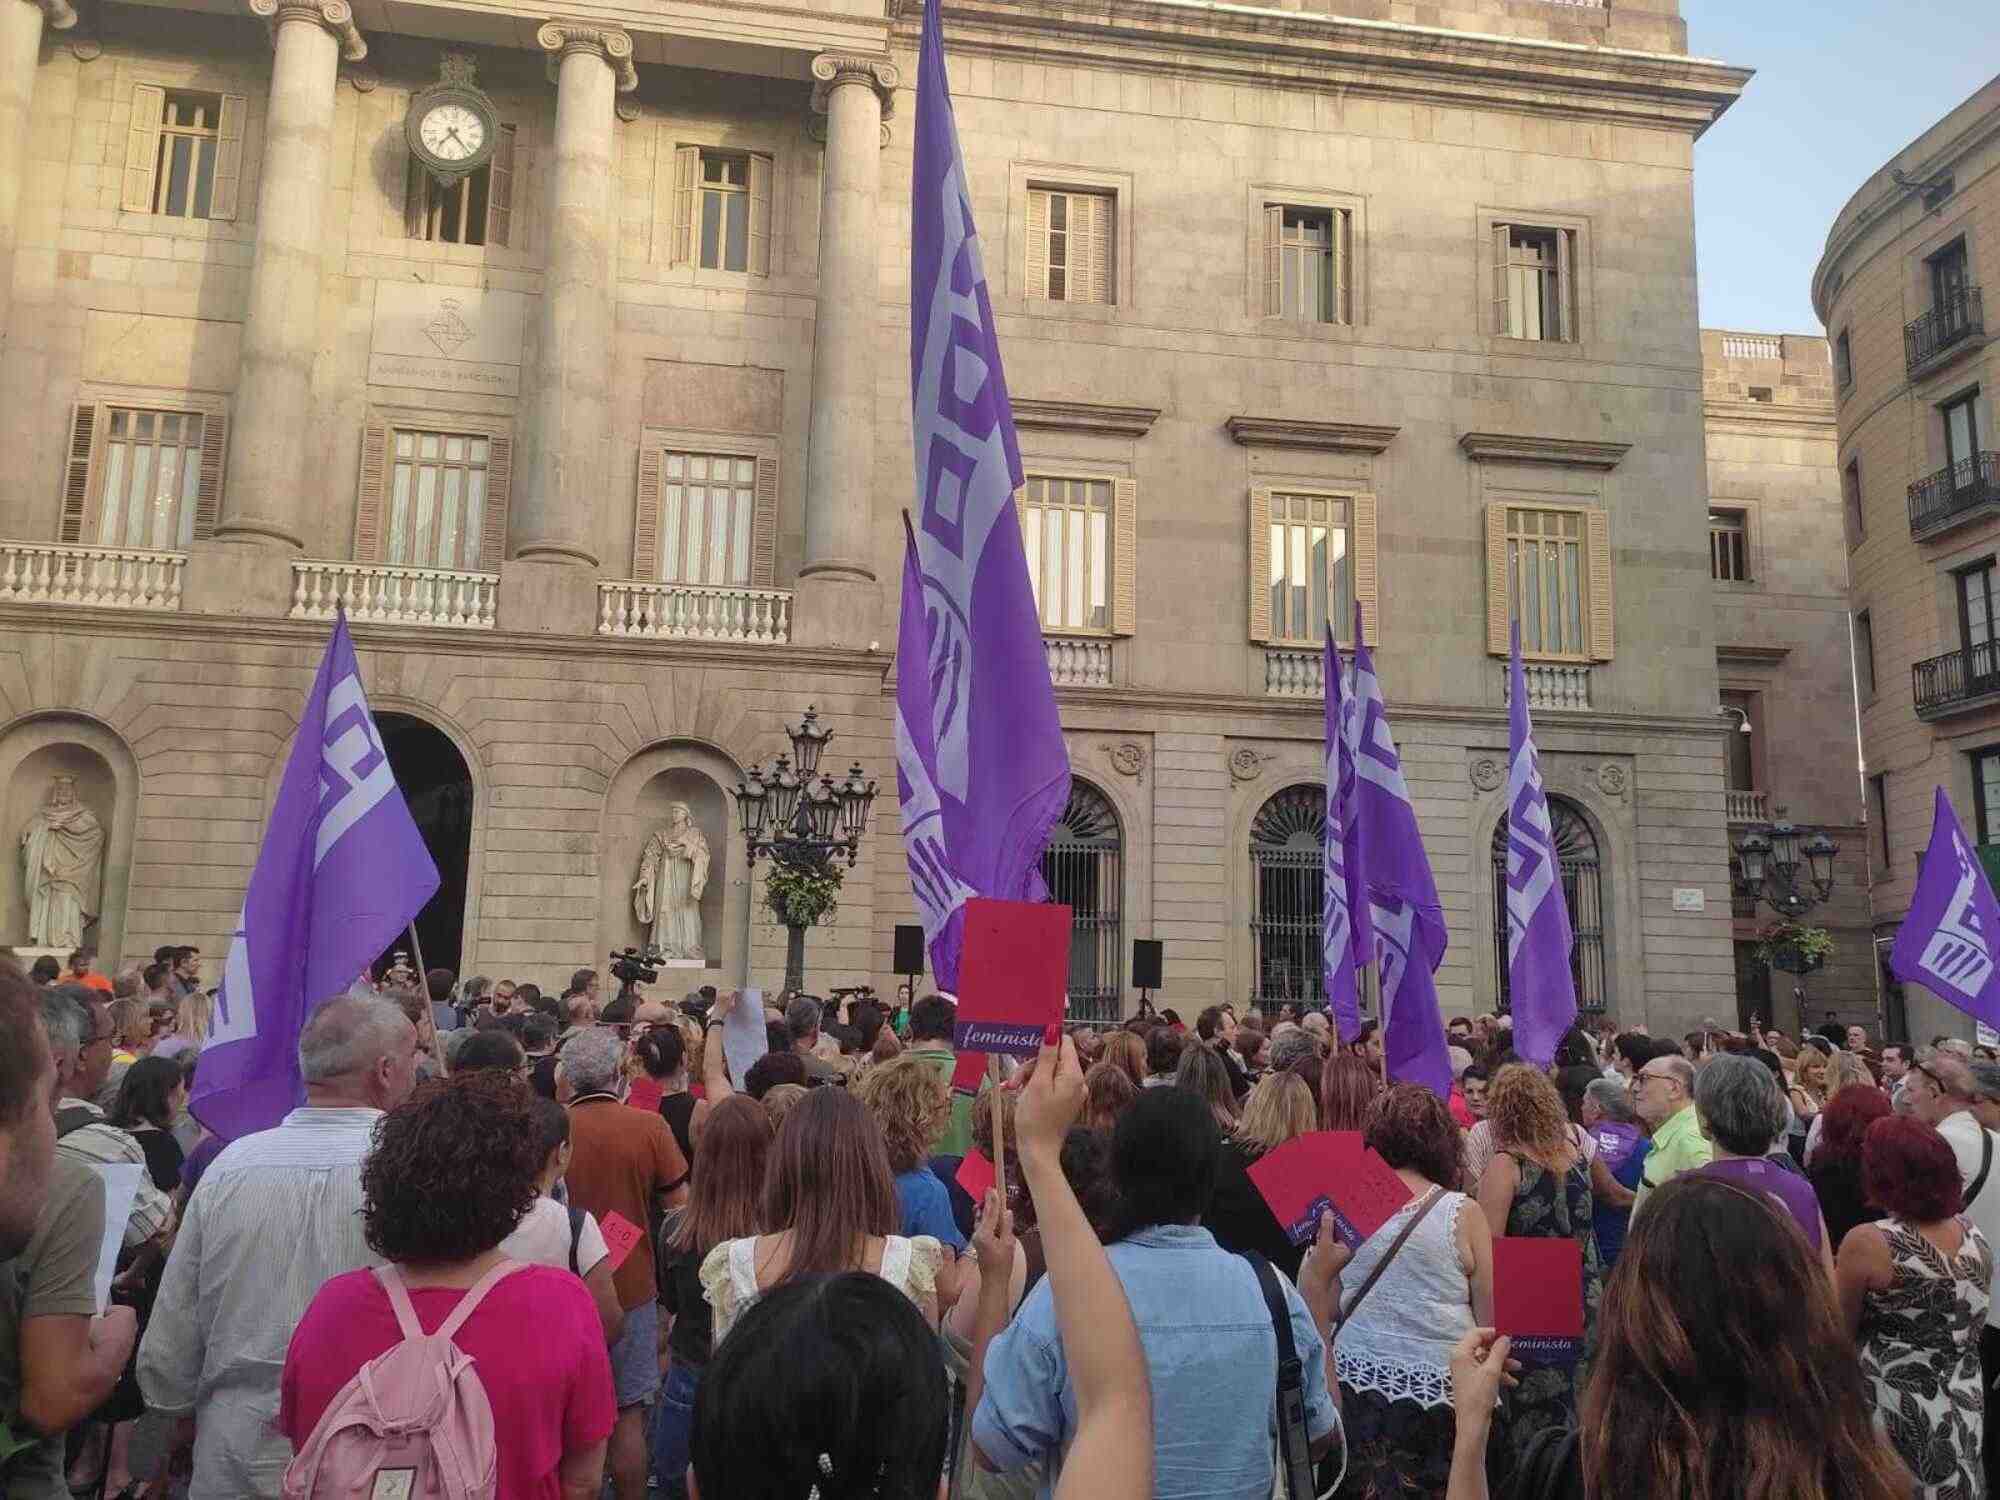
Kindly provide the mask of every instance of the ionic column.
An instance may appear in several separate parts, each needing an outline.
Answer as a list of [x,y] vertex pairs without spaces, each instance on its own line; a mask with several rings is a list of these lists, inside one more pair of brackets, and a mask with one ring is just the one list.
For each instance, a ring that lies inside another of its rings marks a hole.
[[806,498],[805,552],[793,615],[793,639],[804,644],[864,647],[875,634],[876,590],[870,551],[871,498],[876,486],[874,455],[879,253],[880,152],[899,74],[891,62],[861,56],[825,53],[814,59],[812,107],[826,117]]
[[313,428],[312,373],[318,343],[324,213],[328,195],[337,70],[343,56],[354,62],[367,55],[346,0],[249,0],[250,11],[270,21],[274,49],[256,213],[256,234],[217,541],[283,552],[303,551],[307,511],[321,487],[307,482],[305,435]]
[[20,200],[28,170],[30,115],[40,43],[45,23],[58,31],[75,27],[77,15],[64,0],[6,0],[0,7],[0,349],[6,346],[10,325],[14,261],[18,241]]

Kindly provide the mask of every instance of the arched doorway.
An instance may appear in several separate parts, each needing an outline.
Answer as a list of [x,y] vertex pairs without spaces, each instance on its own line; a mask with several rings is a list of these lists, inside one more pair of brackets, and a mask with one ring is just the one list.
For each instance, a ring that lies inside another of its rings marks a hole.
[[[1571,965],[1580,1012],[1603,1013],[1609,1001],[1605,956],[1604,895],[1602,866],[1597,836],[1579,807],[1563,797],[1550,795],[1547,802],[1573,940]],[[1511,1009],[1507,940],[1507,881],[1508,817],[1503,813],[1495,828],[1491,848],[1493,866],[1495,966],[1501,1011]]]
[[[473,816],[473,785],[467,764],[451,739],[434,726],[414,716],[392,712],[377,713],[376,721],[394,776],[441,877],[438,891],[415,920],[425,965],[459,973],[463,947]],[[390,949],[406,948],[407,938],[399,938]]]
[[1280,790],[1259,809],[1250,829],[1251,925],[1255,963],[1255,1004],[1266,1012],[1291,1001],[1315,1006],[1324,1002],[1322,919],[1326,791],[1320,786],[1300,785]]
[[1122,834],[1114,807],[1100,790],[1080,778],[1073,778],[1070,798],[1043,854],[1041,869],[1052,902],[1069,905],[1072,915],[1068,993],[1073,1019],[1115,1022],[1122,1013],[1123,960],[1122,893]]

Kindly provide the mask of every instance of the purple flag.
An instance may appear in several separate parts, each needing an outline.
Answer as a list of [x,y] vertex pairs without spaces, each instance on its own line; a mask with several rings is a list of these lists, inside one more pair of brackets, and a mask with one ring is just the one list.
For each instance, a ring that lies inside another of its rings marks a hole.
[[1365,962],[1366,947],[1358,944],[1345,847],[1345,835],[1355,790],[1353,765],[1342,736],[1341,662],[1329,621],[1324,649],[1326,821],[1323,862],[1323,965],[1325,993],[1339,1041],[1350,1042],[1359,1034],[1358,960]]
[[[898,656],[898,684],[922,676],[929,689],[931,739],[928,779],[950,868],[965,891],[1001,900],[1045,900],[1039,862],[1050,831],[1069,798],[1070,775],[1013,497],[1024,479],[945,73],[938,0],[926,0],[919,70],[912,194],[911,391],[917,513],[914,530],[923,630],[914,640],[905,621],[898,642],[922,647],[922,672]],[[963,894],[954,895],[932,942],[933,969],[942,987],[956,987],[959,952],[950,920]]]
[[1385,1058],[1390,1077],[1425,1085],[1444,1098],[1453,1083],[1433,975],[1447,948],[1447,933],[1440,902],[1385,711],[1383,695],[1363,635],[1358,601],[1352,693],[1341,720],[1355,779],[1354,815],[1345,828],[1348,877],[1365,890],[1382,999]]
[[1522,659],[1520,624],[1513,622],[1510,669],[1510,769],[1508,791],[1507,917],[1509,977],[1516,1051],[1537,1066],[1548,1066],[1564,1033],[1573,1025],[1578,1011],[1570,959],[1573,942],[1558,860],[1534,742]]
[[2000,943],[2000,909],[1985,872],[1963,832],[1945,790],[1936,788],[1932,836],[1921,863],[1914,894],[1889,956],[1889,967],[1899,980],[1919,983],[1983,1024],[2000,1027],[2000,962],[1996,962],[1996,943]]
[[296,1048],[308,1011],[347,988],[436,893],[441,881],[394,778],[361,685],[344,611],[339,615],[304,710],[232,939],[210,1039],[204,1048],[191,1108],[204,1125],[227,1140],[273,1126],[304,1098]]

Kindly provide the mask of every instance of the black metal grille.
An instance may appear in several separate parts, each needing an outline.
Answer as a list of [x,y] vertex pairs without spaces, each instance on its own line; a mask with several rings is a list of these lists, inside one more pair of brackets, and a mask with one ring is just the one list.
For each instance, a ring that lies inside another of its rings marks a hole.
[[2000,501],[2000,453],[1988,452],[1971,454],[1907,487],[1912,537],[1919,540],[1950,528],[1974,511]]
[[1123,1013],[1122,838],[1115,810],[1101,791],[1082,780],[1073,778],[1070,799],[1043,854],[1041,869],[1053,902],[1070,905],[1072,916],[1068,993],[1071,1018],[1089,1021],[1117,1021]]
[[1906,373],[1912,375],[1962,342],[1983,334],[1983,311],[1980,287],[1959,285],[1943,291],[1935,307],[1905,325]]
[[1913,706],[1920,717],[1937,717],[2000,691],[2000,644],[1985,642],[1912,663]]
[[[1599,851],[1595,835],[1578,808],[1560,797],[1550,796],[1547,800],[1573,941],[1571,965],[1580,1012],[1604,1012],[1609,1000],[1604,950],[1604,901]],[[1503,814],[1493,834],[1495,963],[1501,1011],[1512,1009],[1507,948],[1508,924],[1506,911],[1508,818]]]
[[1326,792],[1317,786],[1294,786],[1275,794],[1260,810],[1252,824],[1250,843],[1253,904],[1251,926],[1256,958],[1256,990],[1252,1002],[1267,1013],[1290,1001],[1316,1005],[1324,1001],[1322,947],[1323,852]]

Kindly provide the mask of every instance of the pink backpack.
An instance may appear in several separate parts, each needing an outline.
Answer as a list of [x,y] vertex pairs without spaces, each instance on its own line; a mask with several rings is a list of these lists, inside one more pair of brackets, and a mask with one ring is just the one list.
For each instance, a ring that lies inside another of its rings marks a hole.
[[391,1301],[403,1340],[366,1363],[333,1399],[284,1474],[284,1500],[478,1500],[496,1493],[497,1451],[492,1410],[473,1361],[451,1341],[491,1288],[519,1266],[503,1259],[469,1289],[434,1335],[423,1332],[398,1269],[390,1264],[374,1271]]

